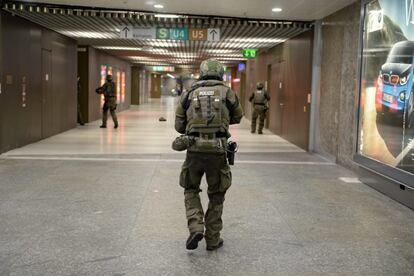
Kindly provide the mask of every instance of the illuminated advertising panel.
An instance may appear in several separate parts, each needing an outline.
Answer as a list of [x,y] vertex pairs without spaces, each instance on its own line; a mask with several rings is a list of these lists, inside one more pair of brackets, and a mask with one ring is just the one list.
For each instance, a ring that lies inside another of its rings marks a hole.
[[[100,77],[101,76],[100,83],[101,87],[106,81],[107,69],[107,66],[105,65],[101,65]],[[101,106],[103,106],[104,102],[104,95],[101,95]]]
[[358,154],[390,167],[410,178],[414,175],[414,5],[413,0],[377,0],[366,3],[365,12],[363,46],[361,70],[361,90],[359,115]]
[[119,104],[121,101],[121,72],[119,71],[117,71],[116,75],[116,79],[117,95],[117,100]]
[[122,72],[121,75],[121,102],[124,103],[125,101],[125,89],[126,85],[125,80],[125,72]]

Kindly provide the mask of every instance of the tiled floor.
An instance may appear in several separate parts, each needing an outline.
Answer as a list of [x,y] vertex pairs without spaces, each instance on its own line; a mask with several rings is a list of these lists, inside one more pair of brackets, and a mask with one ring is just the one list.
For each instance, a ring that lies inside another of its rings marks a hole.
[[[185,251],[187,234],[182,191],[178,184],[178,177],[184,154],[174,152],[169,147],[176,134],[173,128],[174,99],[167,98],[119,114],[121,126],[118,130],[98,128],[99,121],[8,153],[0,157],[0,275],[414,275],[414,212],[360,183],[345,183],[339,177],[357,177],[354,173],[314,155],[309,154],[280,138],[267,132],[263,136],[251,135],[246,122],[232,129],[233,137],[241,146],[233,172],[233,185],[226,198],[224,216],[224,231],[225,247],[215,252],[206,252],[203,242],[195,252]],[[168,122],[158,122],[160,116],[166,117]]]

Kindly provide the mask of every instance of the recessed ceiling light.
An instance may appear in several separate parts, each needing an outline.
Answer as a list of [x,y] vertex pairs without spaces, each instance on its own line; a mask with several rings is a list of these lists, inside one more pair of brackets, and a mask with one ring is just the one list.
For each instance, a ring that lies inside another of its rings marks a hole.
[[154,16],[158,18],[180,18],[180,16],[179,15],[171,14],[155,14]]
[[163,9],[164,7],[164,6],[160,4],[156,4],[155,3],[154,8],[159,9]]
[[273,7],[272,12],[281,12],[282,10],[282,8],[274,8]]

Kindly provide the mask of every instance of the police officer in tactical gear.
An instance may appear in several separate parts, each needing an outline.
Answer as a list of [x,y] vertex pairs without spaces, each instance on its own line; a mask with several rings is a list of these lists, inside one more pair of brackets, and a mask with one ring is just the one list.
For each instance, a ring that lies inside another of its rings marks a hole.
[[102,126],[101,124],[100,128],[106,128],[108,110],[110,110],[110,113],[114,123],[114,129],[118,128],[118,122],[115,110],[116,110],[117,105],[117,101],[116,97],[117,93],[116,89],[116,84],[117,83],[113,82],[112,75],[107,75],[106,80],[106,81],[103,86],[96,89],[97,94],[103,94],[105,99],[103,107]]
[[[222,214],[226,191],[231,185],[232,174],[226,158],[227,140],[230,136],[229,125],[241,123],[243,112],[237,96],[230,88],[224,85],[223,81],[224,67],[220,62],[212,59],[202,62],[200,68],[200,79],[193,84],[190,90],[183,93],[176,111],[175,129],[180,133],[191,137],[188,144],[186,159],[182,167],[180,178],[180,184],[184,189],[186,215],[190,234],[185,246],[189,250],[197,249],[199,241],[205,238],[208,250],[215,250],[224,245],[219,233],[222,229]],[[204,213],[200,198],[200,182],[205,173],[208,186],[208,195],[209,199],[208,210]]]
[[253,107],[251,126],[251,133],[255,133],[256,131],[256,123],[258,116],[259,118],[258,134],[263,134],[264,120],[265,122],[266,115],[268,108],[268,102],[270,99],[270,97],[266,91],[264,91],[264,87],[263,83],[259,82],[257,84],[257,90],[250,95],[249,101],[252,103]]

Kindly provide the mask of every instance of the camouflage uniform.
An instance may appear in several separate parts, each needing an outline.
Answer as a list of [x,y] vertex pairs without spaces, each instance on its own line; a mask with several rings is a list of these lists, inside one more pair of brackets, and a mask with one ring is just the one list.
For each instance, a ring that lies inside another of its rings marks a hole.
[[263,133],[264,123],[266,116],[266,115],[268,108],[268,102],[270,99],[270,97],[267,92],[263,90],[264,87],[262,83],[258,83],[257,86],[257,90],[250,96],[249,101],[252,102],[253,106],[252,116],[251,127],[251,133],[255,133],[256,131],[256,121],[259,116],[259,120],[258,133],[261,134]]
[[[217,249],[222,241],[219,234],[223,227],[222,222],[223,203],[227,189],[231,186],[232,175],[226,157],[227,139],[231,136],[228,130],[229,125],[240,123],[243,113],[239,100],[233,91],[224,85],[221,79],[222,72],[219,77],[203,72],[203,66],[212,67],[216,64],[222,65],[215,60],[209,60],[202,63],[200,80],[193,84],[192,89],[182,94],[176,113],[175,128],[179,133],[194,137],[194,144],[188,148],[186,158],[180,176],[180,185],[184,188],[186,215],[191,239],[191,233],[204,233],[205,227],[205,237],[208,250]],[[204,174],[206,174],[209,202],[208,209],[205,215],[200,199],[200,183]]]
[[105,99],[103,107],[103,112],[101,129],[106,127],[108,110],[109,110],[114,123],[114,127],[116,128],[118,127],[118,123],[117,116],[115,111],[117,107],[116,90],[116,83],[112,81],[112,78],[109,74],[107,77],[107,81],[105,82],[103,86],[97,89],[97,93],[102,94],[104,95]]

